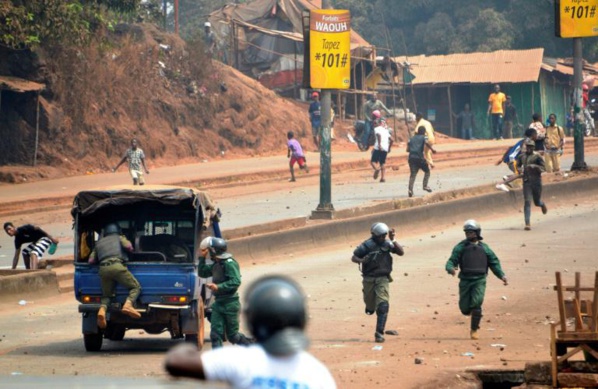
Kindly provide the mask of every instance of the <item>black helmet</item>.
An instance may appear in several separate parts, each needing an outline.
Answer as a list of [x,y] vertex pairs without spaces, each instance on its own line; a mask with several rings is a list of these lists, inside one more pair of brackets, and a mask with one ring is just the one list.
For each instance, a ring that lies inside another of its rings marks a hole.
[[103,236],[106,236],[114,234],[120,234],[120,228],[118,224],[114,223],[110,223],[106,225],[103,230]]
[[257,342],[261,344],[268,353],[275,355],[286,355],[293,354],[306,348],[308,344],[308,340],[304,333],[307,320],[305,297],[299,285],[288,277],[277,275],[270,275],[261,278],[252,283],[249,287],[245,297],[244,310],[247,325]]
[[371,234],[376,237],[381,236],[388,234],[389,230],[389,228],[385,223],[377,222],[378,223],[374,223],[371,227]]
[[209,250],[211,254],[215,255],[219,255],[225,253],[227,250],[227,243],[224,239],[220,238],[217,238],[213,237],[209,245]]

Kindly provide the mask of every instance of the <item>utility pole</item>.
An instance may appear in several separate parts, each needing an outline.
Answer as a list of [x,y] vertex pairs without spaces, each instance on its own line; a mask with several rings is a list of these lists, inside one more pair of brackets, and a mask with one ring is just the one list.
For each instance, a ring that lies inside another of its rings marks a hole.
[[[334,208],[331,199],[331,130],[330,126],[331,116],[331,93],[330,89],[322,89],[321,94],[321,120],[322,126],[320,140],[320,192],[319,203],[316,210],[312,211],[312,219],[333,219]],[[330,0],[322,0],[322,9],[331,9]]]
[[574,161],[571,168],[572,171],[577,170],[587,170],[587,166],[584,159],[584,133],[582,124],[584,121],[584,117],[582,97],[582,63],[583,59],[582,52],[582,38],[573,38],[574,75],[573,79],[574,81],[574,111],[575,115],[574,130]]

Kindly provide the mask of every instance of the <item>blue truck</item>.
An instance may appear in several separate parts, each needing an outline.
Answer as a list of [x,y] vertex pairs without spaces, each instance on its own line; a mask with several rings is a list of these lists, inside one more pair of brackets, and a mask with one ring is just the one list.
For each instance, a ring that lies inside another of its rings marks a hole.
[[[89,351],[100,351],[104,339],[118,341],[123,339],[127,330],[141,329],[150,334],[158,334],[168,331],[173,339],[184,339],[195,344],[200,350],[204,342],[204,320],[208,293],[197,273],[197,260],[200,242],[217,219],[215,206],[207,193],[188,188],[164,186],[125,186],[98,190],[81,191],[76,195],[71,212],[74,222],[74,290],[76,299],[80,302],[78,310],[82,315],[82,330],[85,349]],[[102,293],[98,264],[90,264],[88,260],[101,231],[107,223],[118,223],[122,232],[134,245],[134,252],[129,254],[126,265],[141,285],[141,292],[135,307],[141,314],[141,319],[133,319],[119,312],[129,292],[119,284],[112,302],[107,311],[107,327],[102,331],[97,325],[97,314]]]

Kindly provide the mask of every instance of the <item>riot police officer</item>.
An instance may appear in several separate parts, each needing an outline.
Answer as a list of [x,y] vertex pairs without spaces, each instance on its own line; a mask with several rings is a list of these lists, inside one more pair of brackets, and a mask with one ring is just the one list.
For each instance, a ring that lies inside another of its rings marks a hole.
[[466,239],[458,243],[453,249],[452,253],[445,266],[446,271],[453,276],[456,274],[456,269],[460,269],[459,276],[459,308],[464,315],[471,315],[470,337],[475,340],[479,338],[478,332],[482,316],[482,307],[486,286],[486,280],[489,268],[497,278],[501,279],[506,287],[508,282],[497,256],[488,245],[482,242],[481,227],[479,223],[471,219],[466,221],[463,227]]
[[299,285],[289,278],[276,275],[268,275],[257,280],[248,287],[244,302],[244,313],[247,326],[258,343],[247,347],[225,347],[199,354],[195,348],[188,344],[178,346],[169,352],[165,361],[165,367],[171,375],[227,382],[233,387],[257,387],[316,388],[335,389],[336,385],[329,371],[324,365],[305,350],[309,342],[304,332],[307,321],[307,311],[305,297]]
[[[384,223],[379,222],[373,224],[371,228],[371,237],[359,245],[354,251],[351,260],[355,263],[359,263],[362,274],[363,296],[365,304],[365,314],[370,315],[377,314],[377,321],[374,341],[380,343],[385,341],[384,335],[389,309],[389,284],[392,280],[391,274],[393,263],[391,253],[401,256],[405,253],[402,247],[395,239],[395,230],[390,228]],[[385,334],[394,335],[398,335],[397,331],[391,330]]]
[[228,339],[231,343],[246,345],[252,342],[239,331],[239,322],[240,304],[237,290],[241,284],[240,268],[233,255],[227,252],[227,244],[224,239],[212,237],[206,245],[213,263],[206,264],[206,253],[204,249],[199,259],[198,276],[205,278],[212,277],[212,282],[207,283],[206,287],[210,289],[215,297],[215,301],[212,305],[210,338],[212,343],[212,348],[221,347],[224,339]]

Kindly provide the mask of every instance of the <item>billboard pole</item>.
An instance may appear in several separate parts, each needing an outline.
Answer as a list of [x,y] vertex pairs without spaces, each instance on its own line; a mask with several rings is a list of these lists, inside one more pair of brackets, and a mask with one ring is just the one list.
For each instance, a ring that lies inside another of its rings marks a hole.
[[[331,130],[330,126],[331,116],[331,93],[330,89],[322,89],[321,94],[321,129],[319,146],[320,148],[320,184],[319,203],[316,210],[312,211],[312,219],[333,219],[334,209],[331,198]],[[322,0],[322,9],[328,9],[332,8],[329,0]]]
[[584,133],[582,124],[584,120],[583,104],[582,99],[582,38],[573,38],[574,74],[573,81],[574,79],[574,111],[575,115],[574,130],[574,161],[571,167],[571,170],[587,170],[587,166],[584,159]]

